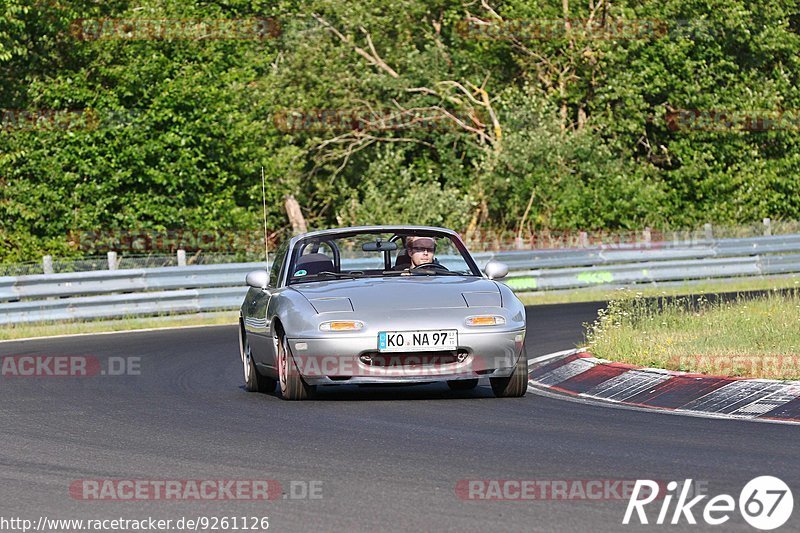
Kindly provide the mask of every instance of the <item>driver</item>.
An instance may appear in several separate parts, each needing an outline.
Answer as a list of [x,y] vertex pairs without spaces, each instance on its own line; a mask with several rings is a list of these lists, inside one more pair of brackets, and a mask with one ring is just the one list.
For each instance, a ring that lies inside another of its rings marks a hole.
[[435,239],[428,237],[417,237],[411,236],[406,239],[406,247],[408,256],[411,262],[410,268],[414,268],[427,263],[433,263],[436,244]]

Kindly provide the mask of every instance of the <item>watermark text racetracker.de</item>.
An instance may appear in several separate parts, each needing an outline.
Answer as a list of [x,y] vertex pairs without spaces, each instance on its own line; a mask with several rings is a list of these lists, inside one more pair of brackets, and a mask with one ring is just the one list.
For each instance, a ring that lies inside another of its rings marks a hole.
[[0,362],[0,378],[84,378],[100,376],[141,376],[141,358],[136,356],[123,357],[119,356],[112,356],[105,358],[89,355],[11,355],[3,356]]
[[[478,40],[498,40],[526,42],[564,40],[568,39],[602,41],[636,41],[663,39],[704,41],[722,39],[737,31],[735,26],[715,23],[704,18],[697,17],[689,19],[649,19],[615,18],[603,16],[586,18],[556,18],[485,20],[475,17],[469,17],[456,23],[455,30],[463,39]],[[755,21],[750,21],[751,26],[756,25]]]
[[360,109],[279,109],[273,117],[273,123],[278,130],[287,134],[301,131],[320,132],[345,132],[356,131],[367,132],[412,130],[437,131],[458,131],[468,126],[482,126],[488,121],[488,117],[473,115],[454,113],[441,108],[403,109],[377,108],[364,108]]
[[71,248],[88,253],[101,253],[110,251],[140,253],[147,252],[173,252],[180,249],[191,252],[199,251],[210,252],[251,252],[259,250],[263,252],[264,242],[264,231],[252,230],[242,231],[179,229],[160,230],[142,229],[106,229],[104,230],[76,230],[68,232],[67,243]]
[[[334,355],[306,355],[302,352],[308,348],[308,342],[293,342],[294,367],[302,376],[313,378],[329,376],[380,377],[413,375],[420,377],[433,377],[445,375],[459,376],[463,378],[475,378],[490,370],[502,368],[511,368],[515,359],[511,357],[484,357],[479,354],[419,353],[383,353],[363,354],[357,357]],[[518,334],[515,340],[515,354],[520,351],[524,335]]]
[[670,363],[680,369],[691,368],[709,375],[726,375],[770,378],[776,376],[800,373],[800,356],[791,354],[781,355],[765,355],[759,354],[753,355],[739,354],[737,355],[685,355],[670,357]]
[[124,502],[147,501],[226,501],[230,500],[247,501],[300,500],[319,500],[323,498],[323,480],[293,480],[283,482],[273,479],[108,479],[83,479],[73,481],[68,488],[71,499],[83,501],[103,501]]
[[669,32],[669,22],[656,19],[622,19],[611,21],[603,21],[592,19],[571,18],[566,20],[562,19],[532,19],[484,20],[471,17],[460,21],[456,25],[456,31],[465,39],[539,41],[579,37],[594,40],[634,40],[660,38]]
[[118,19],[112,18],[102,18],[100,19],[80,19],[73,21],[70,27],[70,34],[77,39],[84,41],[107,40],[194,40],[198,41],[217,40],[261,40],[278,37],[280,33],[280,23],[274,18],[191,19],[173,19],[163,18],[157,19],[135,18]]
[[781,110],[731,110],[709,109],[675,109],[665,112],[665,121],[668,129],[675,132],[755,132],[778,131],[800,131],[800,110],[795,109]]
[[33,131],[41,132],[68,131],[82,131],[89,132],[113,128],[135,125],[144,115],[146,111],[139,109],[109,109],[101,110],[89,108],[77,109],[55,109],[41,108],[21,109],[1,108],[0,113],[0,132]]
[[[463,479],[456,482],[455,493],[460,500],[479,501],[596,501],[619,500],[629,500],[633,494],[637,479]],[[659,484],[655,488],[647,489],[657,495]],[[696,486],[696,490],[704,490],[704,484]]]

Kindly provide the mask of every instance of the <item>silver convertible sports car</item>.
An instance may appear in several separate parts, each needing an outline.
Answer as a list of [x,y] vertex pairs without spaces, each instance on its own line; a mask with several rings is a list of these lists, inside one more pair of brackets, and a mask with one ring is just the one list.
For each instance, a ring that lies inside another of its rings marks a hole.
[[480,377],[488,378],[496,397],[524,396],[528,386],[527,361],[523,347],[526,328],[525,307],[507,286],[494,280],[508,274],[507,266],[490,260],[482,273],[456,232],[441,228],[413,226],[370,226],[315,231],[293,237],[274,253],[271,271],[259,270],[247,274],[248,291],[240,313],[240,352],[247,391],[273,392],[278,383],[284,400],[306,400],[321,385],[444,382],[454,391],[476,388]]

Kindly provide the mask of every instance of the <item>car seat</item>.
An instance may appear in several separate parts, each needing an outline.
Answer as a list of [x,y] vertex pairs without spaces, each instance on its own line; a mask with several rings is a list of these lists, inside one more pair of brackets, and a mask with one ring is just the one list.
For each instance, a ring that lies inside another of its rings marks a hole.
[[326,255],[322,253],[311,253],[313,254],[302,255],[297,261],[295,267],[295,273],[301,270],[305,270],[307,272],[302,275],[314,275],[324,271],[334,272],[334,268],[333,261]]

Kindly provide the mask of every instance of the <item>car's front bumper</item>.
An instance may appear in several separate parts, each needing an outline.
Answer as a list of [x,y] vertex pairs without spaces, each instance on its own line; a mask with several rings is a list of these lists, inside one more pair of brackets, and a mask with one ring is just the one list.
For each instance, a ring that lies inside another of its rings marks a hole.
[[378,353],[376,336],[351,336],[306,339],[290,337],[288,344],[299,372],[307,383],[314,385],[336,384],[393,383],[442,381],[486,377],[507,377],[511,374],[519,357],[523,355],[525,329],[512,331],[502,331],[458,332],[458,349],[451,352],[397,353]]

